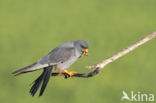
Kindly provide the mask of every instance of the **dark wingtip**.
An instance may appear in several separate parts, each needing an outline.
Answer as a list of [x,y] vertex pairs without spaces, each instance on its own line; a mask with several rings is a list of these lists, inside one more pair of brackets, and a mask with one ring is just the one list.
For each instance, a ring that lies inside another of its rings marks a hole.
[[11,73],[16,76],[17,76],[24,73],[35,71],[36,70],[29,70],[29,68],[30,68],[37,64],[38,63],[34,63],[30,65],[20,69],[13,72]]
[[21,75],[19,74],[22,74],[18,72],[20,71],[16,71],[11,73],[15,76]]
[[15,76],[17,76],[21,74],[25,73],[25,72],[21,70],[17,70],[17,71],[11,73]]

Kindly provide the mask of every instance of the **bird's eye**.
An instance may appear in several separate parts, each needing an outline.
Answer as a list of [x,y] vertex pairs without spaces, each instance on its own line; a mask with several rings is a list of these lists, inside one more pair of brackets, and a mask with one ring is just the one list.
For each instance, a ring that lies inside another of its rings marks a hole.
[[85,51],[81,51],[82,55],[84,52]]

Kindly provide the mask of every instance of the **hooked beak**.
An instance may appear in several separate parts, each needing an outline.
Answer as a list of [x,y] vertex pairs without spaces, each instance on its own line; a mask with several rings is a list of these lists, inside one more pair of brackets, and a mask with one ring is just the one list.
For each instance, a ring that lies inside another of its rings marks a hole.
[[88,49],[83,48],[82,50],[84,55],[87,56],[88,56]]

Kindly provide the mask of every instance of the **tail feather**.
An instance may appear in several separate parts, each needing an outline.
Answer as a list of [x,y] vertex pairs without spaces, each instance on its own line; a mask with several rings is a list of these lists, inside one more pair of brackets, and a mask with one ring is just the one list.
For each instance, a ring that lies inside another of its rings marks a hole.
[[42,68],[48,66],[48,64],[44,64],[34,63],[28,66],[18,70],[12,73],[13,74],[16,76],[21,74],[34,71]]
[[[51,75],[52,69],[54,67],[50,66],[49,67],[45,67],[44,70],[40,76],[35,80],[33,85],[30,90],[31,95],[34,96],[38,89],[41,84],[42,83],[42,85],[39,96],[43,96],[42,95],[46,87]],[[42,82],[43,81],[43,84]]]
[[42,95],[46,87],[51,76],[52,69],[50,68],[48,68],[44,70],[46,71],[46,72],[44,77],[42,86],[40,92],[39,96],[43,96]]
[[33,82],[34,84],[31,88],[29,92],[30,92],[32,96],[34,96],[38,89],[41,84],[42,80],[43,80],[44,72],[44,70],[41,75]]

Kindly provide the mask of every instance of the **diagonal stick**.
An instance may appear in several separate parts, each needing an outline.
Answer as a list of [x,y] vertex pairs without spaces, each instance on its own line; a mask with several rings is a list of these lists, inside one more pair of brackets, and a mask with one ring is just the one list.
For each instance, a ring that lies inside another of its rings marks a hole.
[[[121,51],[120,51],[112,56],[96,64],[90,66],[86,66],[86,68],[90,69],[92,69],[90,68],[95,69],[93,72],[85,73],[81,73],[75,74],[71,77],[82,77],[86,78],[91,77],[98,74],[106,65],[116,60],[126,54],[134,50],[138,47],[142,45],[148,41],[156,37],[156,32],[152,32],[154,33],[148,35],[139,41],[125,49]],[[52,76],[58,76],[58,73],[52,73]],[[62,76],[66,74],[64,73],[63,73]],[[60,74],[59,76],[61,76]]]

